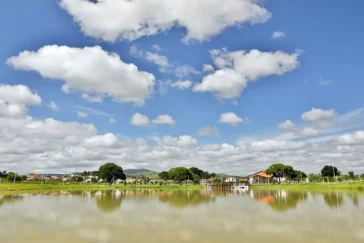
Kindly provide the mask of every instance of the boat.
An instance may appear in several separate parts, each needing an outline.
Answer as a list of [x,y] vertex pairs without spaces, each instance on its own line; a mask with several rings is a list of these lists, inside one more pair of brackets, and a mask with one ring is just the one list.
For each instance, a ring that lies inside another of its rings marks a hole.
[[234,190],[247,190],[250,188],[248,187],[250,186],[246,185],[238,184],[240,185],[235,185],[231,187],[233,191]]

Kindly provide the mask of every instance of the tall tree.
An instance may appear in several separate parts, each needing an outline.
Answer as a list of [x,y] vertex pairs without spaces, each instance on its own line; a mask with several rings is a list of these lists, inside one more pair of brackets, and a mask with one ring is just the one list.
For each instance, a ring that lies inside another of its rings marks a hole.
[[196,167],[191,167],[189,170],[190,174],[191,173],[193,181],[196,183],[198,183],[200,179],[205,178],[206,178],[209,176],[205,174],[207,173],[202,170]]
[[6,178],[7,174],[6,171],[1,172],[0,170],[0,178]]
[[7,175],[7,177],[6,177],[9,182],[12,181],[14,181],[14,177],[15,179],[15,181],[21,181],[23,180],[23,177],[20,175],[13,172],[9,172]]
[[174,180],[178,182],[180,182],[184,181],[188,179],[192,179],[192,176],[190,172],[187,168],[183,167],[177,167],[170,169],[169,173],[170,179]]
[[270,175],[270,174],[274,176],[274,177],[278,177],[279,178],[279,182],[280,184],[280,179],[283,175],[284,174],[284,170],[286,166],[282,164],[278,163],[276,164],[274,164],[269,167],[265,172],[265,173]]
[[99,168],[99,177],[100,177],[105,180],[108,184],[110,184],[115,180],[119,179],[124,180],[126,179],[126,177],[123,171],[122,167],[119,166],[114,163],[106,163]]
[[337,168],[333,166],[325,165],[323,169],[321,171],[321,175],[325,177],[330,177],[339,176],[340,174]]
[[169,180],[170,178],[169,177],[169,173],[167,171],[163,171],[158,174],[159,178],[165,180]]
[[321,174],[310,174],[309,177],[309,181],[312,182],[322,182],[323,180],[323,176],[322,178]]
[[284,174],[284,176],[291,180],[294,180],[296,178],[296,174],[295,171],[292,166],[284,166],[283,170]]
[[352,179],[355,177],[355,176],[353,171],[349,171],[348,174],[351,180]]
[[307,178],[307,176],[304,172],[297,170],[295,170],[295,180],[299,181],[299,180],[303,179],[302,180]]

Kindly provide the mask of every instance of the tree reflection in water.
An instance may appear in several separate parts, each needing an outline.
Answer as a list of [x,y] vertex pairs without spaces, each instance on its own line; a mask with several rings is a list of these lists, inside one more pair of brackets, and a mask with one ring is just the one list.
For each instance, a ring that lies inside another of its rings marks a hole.
[[8,204],[12,204],[14,202],[19,201],[23,199],[23,196],[21,195],[0,195],[0,208],[3,205]]
[[162,202],[167,203],[172,206],[177,207],[195,206],[204,203],[214,202],[215,201],[215,197],[214,197],[210,194],[203,191],[191,191],[172,190],[168,191],[164,191],[159,193],[158,195],[158,199]]
[[308,196],[307,192],[290,192],[281,190],[275,191],[264,191],[260,190],[254,191],[252,190],[250,193],[251,197],[260,202],[267,204],[272,208],[277,211],[282,212],[287,211],[287,210],[296,208],[299,202],[303,202],[303,201],[307,200]]
[[338,207],[343,204],[343,197],[342,193],[332,192],[325,192],[327,193],[323,193],[324,200],[327,205],[331,207]]
[[348,196],[351,200],[354,206],[358,207],[359,205],[359,200],[358,193],[354,193],[356,192],[352,193],[348,193]]
[[114,190],[112,191],[99,191],[94,193],[96,200],[97,207],[101,210],[105,212],[110,212],[115,210],[121,207],[122,199],[122,193],[118,190]]

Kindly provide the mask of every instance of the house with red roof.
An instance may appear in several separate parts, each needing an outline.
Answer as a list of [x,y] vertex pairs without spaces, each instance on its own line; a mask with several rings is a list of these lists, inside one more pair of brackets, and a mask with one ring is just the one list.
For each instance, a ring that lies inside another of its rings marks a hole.
[[273,175],[269,175],[267,174],[263,171],[258,171],[260,172],[257,172],[248,176],[249,178],[249,183],[250,185],[255,184],[268,184],[273,183]]
[[39,178],[38,174],[35,173],[31,173],[27,175],[27,180],[30,180],[39,179]]

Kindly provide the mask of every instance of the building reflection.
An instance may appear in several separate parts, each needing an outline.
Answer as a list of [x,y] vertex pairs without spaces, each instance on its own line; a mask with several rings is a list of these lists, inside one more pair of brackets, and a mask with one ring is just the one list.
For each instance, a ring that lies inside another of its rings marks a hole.
[[251,198],[252,198],[257,201],[268,205],[273,209],[276,211],[282,212],[287,211],[287,210],[296,208],[299,203],[305,201],[308,197],[308,193],[306,192],[292,192],[281,190],[268,191],[258,190],[257,191],[251,190],[250,193]]

